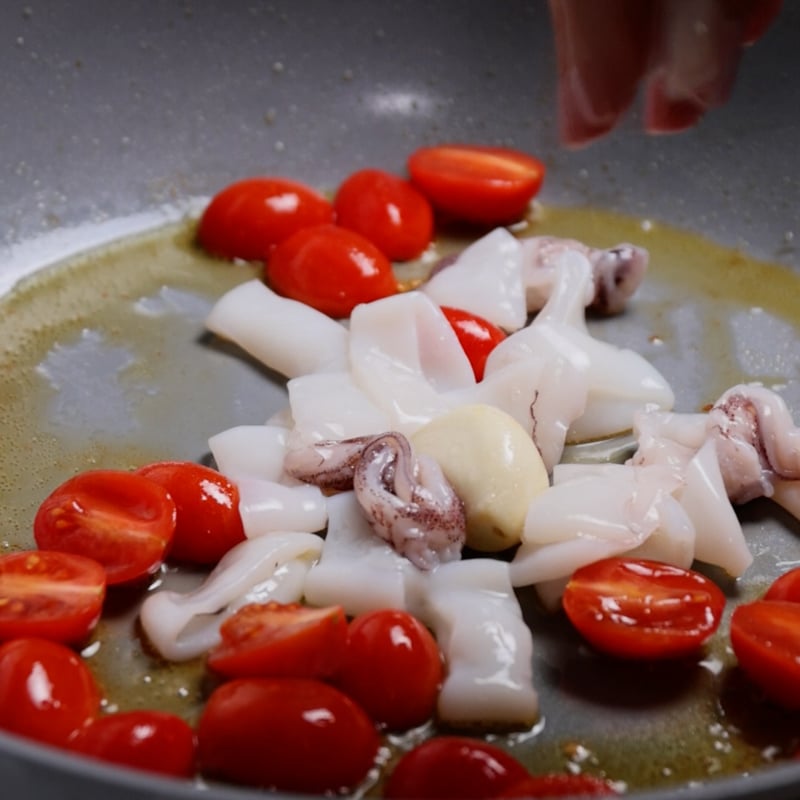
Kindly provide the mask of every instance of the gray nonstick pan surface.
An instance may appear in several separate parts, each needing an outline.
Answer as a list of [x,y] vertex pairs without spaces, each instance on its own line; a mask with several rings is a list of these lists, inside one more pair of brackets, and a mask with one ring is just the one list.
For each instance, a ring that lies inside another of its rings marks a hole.
[[[0,291],[8,291],[18,278],[114,235],[115,221],[134,219],[155,227],[239,177],[280,173],[322,187],[333,187],[354,169],[373,165],[403,173],[407,155],[419,145],[456,141],[512,146],[536,155],[548,166],[541,202],[558,206],[590,206],[668,223],[800,272],[800,162],[796,151],[800,130],[800,6],[789,2],[765,37],[746,53],[730,103],[710,113],[697,128],[677,136],[645,137],[636,109],[613,134],[582,150],[566,150],[559,145],[556,121],[556,68],[547,4],[520,0],[401,2],[278,0],[271,2],[121,2],[35,0],[0,5]],[[151,799],[264,797],[263,793],[227,787],[196,787],[91,763],[0,733],[0,793],[3,797]],[[631,794],[656,800],[679,795],[704,800],[800,797],[800,764],[790,763],[676,789],[645,790]],[[788,375],[796,396],[800,374]]]

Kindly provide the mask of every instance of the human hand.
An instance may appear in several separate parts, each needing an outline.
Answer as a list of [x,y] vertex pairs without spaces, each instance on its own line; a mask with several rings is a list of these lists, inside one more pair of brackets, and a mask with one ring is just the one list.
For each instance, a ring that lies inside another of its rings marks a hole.
[[783,0],[549,0],[555,36],[558,69],[559,130],[563,143],[576,148],[612,131],[632,103],[642,80],[645,92],[644,127],[648,133],[678,132],[694,125],[708,109],[725,103],[731,93],[743,48],[759,39],[778,13]]

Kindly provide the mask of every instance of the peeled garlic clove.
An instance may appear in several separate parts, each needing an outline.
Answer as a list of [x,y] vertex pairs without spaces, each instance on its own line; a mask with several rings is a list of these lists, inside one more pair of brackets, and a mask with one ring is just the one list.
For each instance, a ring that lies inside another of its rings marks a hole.
[[513,417],[490,405],[477,404],[460,407],[431,421],[409,438],[415,453],[427,454],[438,462],[444,474],[464,503],[466,515],[466,545],[485,552],[496,552],[512,546],[520,541],[528,506],[532,499],[549,486],[547,471],[538,450],[529,435]]

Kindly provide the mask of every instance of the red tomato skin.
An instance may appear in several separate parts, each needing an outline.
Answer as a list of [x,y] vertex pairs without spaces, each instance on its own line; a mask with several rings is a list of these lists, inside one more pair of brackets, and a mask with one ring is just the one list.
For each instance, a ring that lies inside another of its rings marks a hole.
[[634,659],[660,659],[679,658],[693,655],[719,626],[725,604],[724,594],[711,580],[696,572],[653,561],[618,558],[607,558],[576,570],[565,589],[562,601],[565,612],[575,627],[596,649],[616,657]]
[[216,672],[229,678],[240,677],[285,677],[327,679],[338,673],[344,658],[347,645],[348,625],[343,609],[339,606],[316,609],[294,603],[284,604],[271,602],[264,604],[249,604],[240,608],[220,626],[221,643],[208,654],[208,665]]
[[137,473],[158,484],[168,492],[176,505],[176,518],[175,529],[168,555],[171,560],[203,565],[216,564],[231,548],[246,539],[239,511],[239,493],[237,487],[218,471],[196,463],[180,461],[165,461],[146,465],[138,469]]
[[41,504],[34,519],[34,538],[41,549],[69,552],[93,558],[102,564],[106,571],[107,585],[113,585],[138,580],[155,572],[162,563],[174,533],[176,513],[175,504],[165,489],[139,475],[119,470],[95,470],[79,474],[57,487]]
[[427,740],[402,756],[384,784],[383,797],[389,800],[406,800],[411,797],[420,800],[480,800],[493,797],[528,777],[528,772],[522,764],[499,747],[483,741],[462,736],[440,736]]
[[74,736],[98,714],[100,703],[100,693],[91,673],[79,656],[65,645],[39,638],[19,638],[0,644],[0,728],[18,735],[55,746],[65,747]]
[[301,228],[333,222],[334,216],[333,205],[323,196],[304,184],[278,177],[253,177],[236,182],[226,187],[213,197],[202,216],[198,228],[198,240],[202,247],[211,254],[230,259],[256,260],[265,261],[276,245]]
[[344,691],[358,702],[379,726],[394,731],[405,730],[422,724],[433,716],[443,678],[442,658],[437,643],[426,627],[410,614],[402,610],[382,609],[357,616],[349,625],[347,649],[337,683]]
[[415,258],[423,252],[432,240],[434,223],[432,209],[428,199],[409,182],[388,172],[376,169],[364,169],[350,175],[339,187],[334,203],[337,224],[358,233],[368,239],[390,259],[396,261],[403,261]]
[[516,222],[524,216],[531,200],[538,192],[544,179],[545,167],[541,161],[522,152],[505,148],[458,144],[419,148],[409,157],[407,166],[412,182],[430,201],[437,211],[456,219],[484,226],[504,225]]
[[794,602],[800,603],[800,568],[795,568],[788,571],[774,580],[764,595],[762,599],[771,601],[776,600]]
[[315,680],[278,678],[274,679],[238,679],[223,684],[212,693],[201,716],[197,729],[200,769],[204,775],[246,785],[290,792],[320,793],[352,789],[362,781],[372,767],[379,748],[379,737],[370,719],[356,703],[332,686]]
[[276,247],[266,266],[266,279],[271,288],[279,294],[304,303],[334,318],[347,318],[355,306],[395,294],[398,290],[391,264],[385,255],[368,240],[356,233],[335,225],[323,225],[300,230]]
[[151,710],[137,710],[106,715],[96,718],[80,730],[70,743],[71,749],[83,755],[112,763],[172,777],[189,778],[195,774],[196,752],[195,734],[190,725],[178,716],[166,712]]
[[781,600],[762,600],[738,606],[731,615],[730,630],[730,640],[741,669],[763,692],[766,696],[779,705],[793,710],[800,709],[800,603]]
[[42,638],[68,644],[78,644],[85,640],[99,620],[106,591],[106,574],[104,568],[94,560],[73,554],[40,550],[31,550],[0,556],[0,641],[26,637]]
[[484,375],[485,365],[489,355],[496,346],[507,337],[505,332],[487,320],[479,316],[463,310],[442,305],[441,309],[454,331],[472,367],[476,381],[481,381]]
[[518,798],[547,798],[566,797],[573,798],[579,796],[593,797],[604,796],[618,796],[619,794],[608,782],[600,778],[586,774],[553,773],[541,775],[531,775],[501,792],[493,796],[496,800]]

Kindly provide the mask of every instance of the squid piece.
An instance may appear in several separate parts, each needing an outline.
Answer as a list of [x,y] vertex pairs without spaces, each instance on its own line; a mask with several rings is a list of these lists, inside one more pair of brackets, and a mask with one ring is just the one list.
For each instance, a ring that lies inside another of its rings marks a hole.
[[503,228],[496,228],[463,250],[452,263],[434,273],[420,289],[440,305],[456,307],[480,316],[507,331],[514,331],[524,326],[527,316],[523,281],[522,248],[519,240]]
[[289,432],[285,427],[274,425],[240,425],[221,432],[209,438],[209,447],[218,469],[231,480],[235,481],[242,478],[255,478],[264,480],[279,481],[283,476],[283,463],[286,452]]
[[279,296],[259,280],[255,279],[241,284],[229,291],[218,300],[206,319],[206,326],[217,335],[234,342],[263,364],[289,378],[311,373],[342,370],[348,367],[348,332],[344,326],[303,303]]
[[[587,389],[584,413],[570,424],[567,439],[568,443],[603,439],[632,429],[635,411],[649,406],[670,410],[674,403],[674,393],[662,375],[638,353],[610,345],[591,336],[586,326],[584,308],[593,291],[592,270],[586,256],[568,249],[558,257],[556,284],[548,302],[529,326],[511,335],[493,350],[486,363],[487,376],[513,361],[540,358],[564,359],[574,370],[586,377]],[[541,391],[556,391],[555,387],[541,387]]]
[[442,563],[459,559],[466,537],[466,519],[464,505],[445,477],[436,461],[423,455],[414,458],[408,440],[398,433],[387,433],[368,441],[355,467],[353,481],[355,494],[375,533],[393,546],[398,553],[405,556],[417,567],[424,570],[432,569]]
[[537,311],[544,306],[552,293],[556,282],[560,256],[566,251],[578,252],[585,256],[591,265],[594,289],[588,304],[589,308],[599,313],[608,315],[620,313],[643,280],[649,261],[649,252],[645,249],[625,242],[609,249],[599,249],[588,246],[576,240],[545,236],[537,236],[523,239],[521,243],[523,277],[526,293],[526,305],[529,312]]
[[430,569],[442,562],[458,559],[466,537],[466,518],[463,504],[436,461],[424,455],[415,457],[407,437],[395,432],[388,432],[376,436],[356,438],[339,442],[329,441],[292,451],[287,455],[286,468],[293,476],[331,490],[344,490],[352,488],[373,531],[402,555],[408,557],[419,569]]
[[720,566],[733,576],[740,577],[753,561],[753,557],[747,545],[741,525],[728,497],[714,442],[709,440],[704,443],[688,464],[683,474],[685,485],[680,494],[680,501],[695,526],[695,558],[703,562]]
[[635,428],[640,445],[630,462],[634,464],[663,463],[678,469],[685,468],[707,442],[712,441],[724,490],[733,503],[741,504],[757,497],[771,498],[795,517],[800,518],[800,445],[800,429],[794,423],[790,412],[780,395],[759,385],[740,384],[730,388],[720,397],[707,414],[674,414],[664,415],[651,411],[637,415]]
[[391,425],[387,428],[409,434],[451,407],[444,393],[475,385],[473,370],[451,326],[436,304],[422,293],[415,291],[389,297],[355,307],[350,320],[350,367],[354,383],[389,417]]
[[446,676],[438,700],[438,717],[445,724],[461,728],[509,729],[530,727],[539,717],[538,696],[533,684],[532,669],[533,642],[531,632],[524,620],[510,581],[508,563],[493,559],[472,559],[442,565],[427,577],[427,593],[419,615],[433,630],[446,662]]
[[251,602],[296,602],[301,599],[308,569],[321,553],[323,540],[315,534],[298,532],[283,532],[244,541],[229,551],[220,561],[201,586],[187,593],[165,590],[158,591],[145,599],[140,611],[140,620],[147,638],[164,658],[171,661],[184,661],[200,656],[220,641],[219,625],[239,608]]
[[328,501],[328,529],[322,548],[320,560],[312,566],[305,580],[304,594],[307,602],[316,606],[341,605],[346,613],[351,616],[382,608],[393,608],[413,611],[419,604],[424,589],[423,574],[406,558],[398,554],[389,544],[375,536],[353,492],[349,491],[332,496]]
[[588,389],[586,376],[577,371],[567,360],[551,354],[547,357],[534,355],[505,364],[488,374],[470,390],[452,394],[456,404],[482,404],[494,406],[512,416],[531,437],[540,453],[546,469],[549,473],[561,459],[570,425],[585,412]]
[[320,441],[310,445],[289,450],[286,455],[284,466],[288,474],[300,480],[317,486],[327,491],[344,491],[352,489],[356,466],[361,457],[365,447],[374,437],[370,436],[363,436],[350,439]]
[[257,538],[277,531],[288,530],[315,532],[323,530],[327,523],[327,507],[326,498],[318,487],[299,483],[290,487],[278,482],[253,478],[244,478],[236,481],[240,497],[239,510],[245,534],[249,538]]
[[324,440],[338,440],[378,433],[392,428],[390,415],[380,408],[355,382],[350,372],[332,372],[307,375],[290,380],[287,385],[293,426],[291,438],[292,447]]
[[[680,540],[686,541],[688,520],[686,513],[680,513],[671,497],[681,487],[681,479],[665,466],[635,467],[617,464],[583,465],[574,464],[555,468],[552,487],[534,498],[528,509],[521,545],[511,563],[510,572],[513,585],[520,586],[567,578],[578,568],[600,559],[635,551],[660,529],[671,539],[674,530]],[[691,552],[682,554],[682,561],[691,563]]]
[[800,480],[800,428],[796,427],[785,403],[779,395],[761,386],[737,385],[725,392],[708,413],[708,429],[714,439],[726,488],[733,502],[740,503],[762,496],[773,496],[775,483]]

